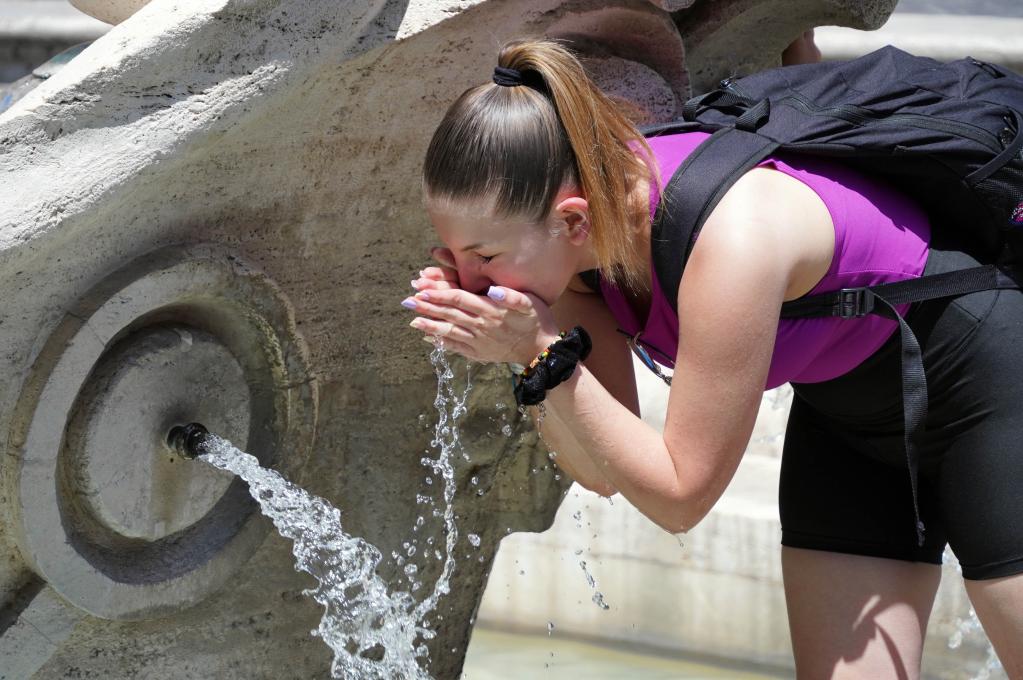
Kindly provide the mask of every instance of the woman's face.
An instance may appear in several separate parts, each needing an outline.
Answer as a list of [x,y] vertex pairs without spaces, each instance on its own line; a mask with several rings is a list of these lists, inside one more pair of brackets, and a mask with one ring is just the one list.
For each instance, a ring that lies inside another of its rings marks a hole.
[[550,306],[558,299],[575,273],[596,266],[588,242],[588,215],[586,202],[577,191],[566,189],[559,193],[554,208],[542,224],[524,220],[495,218],[490,203],[435,201],[427,199],[426,210],[440,239],[453,255],[463,289],[484,295],[492,284],[534,294]]

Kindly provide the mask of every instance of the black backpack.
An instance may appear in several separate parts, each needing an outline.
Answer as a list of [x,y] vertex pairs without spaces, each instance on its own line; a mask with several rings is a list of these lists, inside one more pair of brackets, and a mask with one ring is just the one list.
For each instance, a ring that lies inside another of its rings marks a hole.
[[888,46],[858,59],[783,67],[720,83],[719,88],[687,101],[680,121],[642,128],[646,137],[690,131],[713,133],[692,153],[667,182],[653,223],[651,239],[654,271],[665,295],[674,308],[683,269],[702,225],[733,182],[774,152],[824,155],[883,179],[916,200],[931,218],[933,248],[966,250],[985,266],[870,287],[845,289],[790,301],[782,305],[782,318],[825,316],[853,318],[872,313],[898,320],[901,329],[905,443],[920,545],[924,529],[917,507],[917,439],[923,430],[927,412],[927,390],[918,340],[895,309],[898,305],[998,288],[1020,288],[1015,268],[1023,258],[1023,77],[992,64],[969,58],[945,64]]

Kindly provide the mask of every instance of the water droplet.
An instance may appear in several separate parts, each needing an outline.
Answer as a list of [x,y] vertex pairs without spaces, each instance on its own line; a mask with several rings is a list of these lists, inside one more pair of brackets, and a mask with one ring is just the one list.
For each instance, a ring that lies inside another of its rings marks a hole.
[[598,590],[596,581],[587,568],[587,564],[585,560],[581,560],[579,564],[584,573],[588,584],[594,592],[591,601],[598,605],[601,609],[606,610],[610,609],[610,606],[605,602],[603,594]]
[[553,622],[548,620],[547,627],[549,638],[552,634],[555,626]]
[[467,535],[467,537],[470,543],[475,547],[479,547],[481,543],[480,537],[475,534],[471,533]]

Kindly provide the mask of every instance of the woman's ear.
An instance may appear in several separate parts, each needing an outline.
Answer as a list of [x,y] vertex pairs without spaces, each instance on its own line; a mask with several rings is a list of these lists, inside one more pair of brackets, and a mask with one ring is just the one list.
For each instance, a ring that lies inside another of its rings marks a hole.
[[582,244],[588,238],[590,227],[588,207],[586,199],[577,194],[564,197],[555,205],[553,217],[558,225],[557,232],[565,234],[573,244]]

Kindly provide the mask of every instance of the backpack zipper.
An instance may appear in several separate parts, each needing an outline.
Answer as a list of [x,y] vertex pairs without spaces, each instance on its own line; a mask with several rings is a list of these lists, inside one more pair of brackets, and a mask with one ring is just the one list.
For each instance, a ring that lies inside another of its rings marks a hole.
[[843,105],[835,107],[817,108],[810,102],[798,95],[793,94],[780,99],[778,103],[794,102],[805,112],[813,115],[826,114],[860,125],[875,124],[897,124],[901,122],[911,123],[917,127],[955,134],[972,140],[989,148],[996,154],[1004,149],[997,137],[983,128],[965,123],[936,119],[918,114],[895,114],[885,117],[880,117],[859,107],[848,105]]

